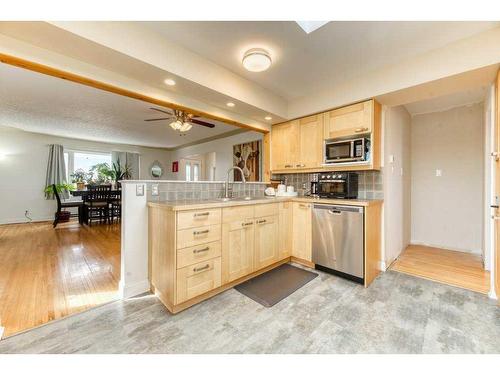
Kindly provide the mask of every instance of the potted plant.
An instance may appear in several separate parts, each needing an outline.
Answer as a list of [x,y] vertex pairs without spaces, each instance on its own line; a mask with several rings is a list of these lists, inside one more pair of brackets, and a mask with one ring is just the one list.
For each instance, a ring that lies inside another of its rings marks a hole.
[[78,191],[83,190],[84,190],[85,186],[86,178],[87,180],[88,174],[82,169],[78,169],[72,174],[71,175],[72,179],[72,183],[76,183]]
[[93,179],[93,182],[99,185],[99,184],[103,184],[108,183],[112,181],[114,176],[113,170],[111,169],[107,163],[100,163],[92,166],[89,170],[89,175],[91,175],[96,179]]
[[132,176],[132,170],[130,166],[126,164],[127,165],[123,166],[120,164],[120,160],[117,160],[117,162],[113,162],[112,169],[112,179],[118,187],[119,185],[119,181],[122,180],[130,179]]
[[[68,192],[73,191],[74,191],[74,186],[65,182],[63,182],[63,183],[55,185],[57,193],[61,194],[64,191]],[[53,185],[48,185],[44,190],[45,193],[48,194],[54,194]]]

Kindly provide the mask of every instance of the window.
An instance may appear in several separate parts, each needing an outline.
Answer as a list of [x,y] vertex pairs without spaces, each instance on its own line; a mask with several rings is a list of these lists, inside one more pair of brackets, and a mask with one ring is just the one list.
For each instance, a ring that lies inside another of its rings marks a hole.
[[191,166],[190,162],[187,162],[186,165],[186,181],[191,181]]
[[98,174],[96,170],[92,171],[92,176],[91,171],[92,167],[98,164],[106,163],[110,169],[112,166],[112,160],[111,153],[69,150],[64,153],[66,168],[66,173],[67,181],[71,183],[71,175],[77,170],[82,170],[90,177],[95,181],[99,178]]

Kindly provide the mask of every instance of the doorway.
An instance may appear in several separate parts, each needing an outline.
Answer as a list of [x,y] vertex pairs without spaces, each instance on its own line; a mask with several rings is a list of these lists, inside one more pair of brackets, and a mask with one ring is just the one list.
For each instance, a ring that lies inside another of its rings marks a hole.
[[[387,208],[399,206],[402,219],[406,219],[406,228],[400,231],[405,239],[395,251],[397,257],[388,260],[393,270],[487,294],[490,290],[490,275],[492,246],[490,222],[491,186],[491,152],[492,128],[491,115],[492,87],[481,87],[467,92],[461,92],[420,102],[407,104],[403,107],[409,114],[404,122],[409,131],[402,135],[408,148],[406,158],[407,166],[405,170],[409,204],[395,204],[389,195]],[[396,185],[391,155],[386,155],[388,161],[387,172],[388,190]],[[385,147],[391,151],[391,132],[389,128],[389,144]],[[397,173],[403,175],[403,170],[398,167]],[[390,119],[392,109],[388,109]],[[396,216],[389,213],[389,218]]]

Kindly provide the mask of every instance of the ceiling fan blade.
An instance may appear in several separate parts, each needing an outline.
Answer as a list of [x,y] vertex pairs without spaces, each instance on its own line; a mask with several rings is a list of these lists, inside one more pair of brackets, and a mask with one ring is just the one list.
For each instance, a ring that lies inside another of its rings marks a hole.
[[203,126],[210,128],[214,128],[215,126],[215,125],[210,123],[199,120],[192,118],[189,121],[192,123]]
[[147,122],[153,121],[157,121],[164,120],[172,119],[174,117],[164,117],[166,118],[162,118],[148,119],[143,120]]
[[152,110],[153,110],[163,113],[171,115],[175,115],[174,114],[171,110],[169,111],[167,111],[160,109],[152,107],[149,108]]

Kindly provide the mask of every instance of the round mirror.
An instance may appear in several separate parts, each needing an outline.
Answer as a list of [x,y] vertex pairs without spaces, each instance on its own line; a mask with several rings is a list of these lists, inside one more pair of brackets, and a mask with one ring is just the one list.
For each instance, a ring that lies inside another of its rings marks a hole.
[[161,164],[157,161],[155,161],[152,165],[150,171],[152,177],[155,178],[160,178],[163,174],[163,170]]

